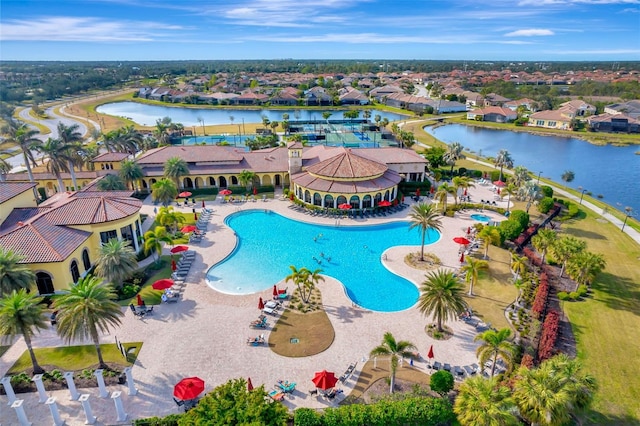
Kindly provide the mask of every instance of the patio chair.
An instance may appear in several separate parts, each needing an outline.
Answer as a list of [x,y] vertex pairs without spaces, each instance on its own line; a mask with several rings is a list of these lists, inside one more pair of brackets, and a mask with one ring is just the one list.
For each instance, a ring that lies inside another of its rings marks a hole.
[[269,308],[265,306],[266,307],[262,310],[263,312],[273,316],[277,315],[277,311],[275,309]]
[[440,362],[436,361],[432,364],[432,368],[435,370],[440,370],[442,368],[442,364]]

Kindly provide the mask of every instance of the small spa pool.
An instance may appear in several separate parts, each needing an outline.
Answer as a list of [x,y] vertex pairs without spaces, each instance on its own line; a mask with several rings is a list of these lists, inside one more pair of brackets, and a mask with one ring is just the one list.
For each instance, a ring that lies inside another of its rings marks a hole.
[[491,219],[489,216],[482,214],[473,214],[469,216],[472,218],[470,219],[472,219],[479,222],[485,222],[487,223],[491,221]]

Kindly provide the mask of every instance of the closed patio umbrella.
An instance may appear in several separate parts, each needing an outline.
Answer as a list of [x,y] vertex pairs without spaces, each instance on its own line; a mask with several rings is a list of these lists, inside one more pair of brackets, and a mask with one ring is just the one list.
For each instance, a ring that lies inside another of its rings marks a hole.
[[260,297],[259,300],[258,307],[260,310],[264,309],[265,306],[262,297]]
[[248,391],[252,391],[254,389],[250,376],[247,381],[247,389]]

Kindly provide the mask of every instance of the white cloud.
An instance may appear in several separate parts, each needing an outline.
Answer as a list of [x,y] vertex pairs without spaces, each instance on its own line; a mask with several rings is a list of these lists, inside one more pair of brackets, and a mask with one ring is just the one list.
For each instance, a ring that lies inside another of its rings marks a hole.
[[542,36],[549,36],[554,35],[553,31],[546,29],[521,29],[505,34],[506,37],[521,37]]
[[0,40],[27,41],[68,41],[91,42],[141,42],[152,41],[168,36],[167,31],[185,30],[182,26],[140,21],[112,21],[91,17],[69,17],[60,16],[56,17],[35,18],[26,20],[16,19],[3,22],[0,33]]

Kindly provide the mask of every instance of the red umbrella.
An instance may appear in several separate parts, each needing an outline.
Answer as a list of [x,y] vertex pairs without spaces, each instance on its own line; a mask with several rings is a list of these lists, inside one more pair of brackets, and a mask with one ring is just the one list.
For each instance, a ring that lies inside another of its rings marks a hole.
[[193,194],[191,192],[185,191],[180,193],[179,192],[178,197],[183,198],[189,197]]
[[421,193],[420,190],[420,188],[417,188],[416,192],[416,196],[417,196],[419,197]]
[[338,206],[339,209],[346,210],[351,209],[352,207],[351,205],[347,203],[343,203]]
[[189,225],[182,227],[181,230],[182,233],[189,233],[194,231],[198,228],[194,225]]
[[183,245],[179,245],[174,247],[169,251],[173,254],[175,254],[186,251],[189,249],[188,246]]
[[391,206],[391,202],[386,200],[384,200],[378,203],[379,208],[380,207],[386,207]]
[[433,359],[434,358],[433,345],[431,345],[427,356],[428,356],[429,359]]
[[140,295],[140,294],[135,295],[137,296],[137,305],[139,306],[143,305],[143,301]]
[[224,196],[232,194],[232,191],[227,189],[225,189],[221,191],[220,190],[219,194]]
[[465,187],[464,191],[463,196],[467,196],[467,190]]
[[471,227],[468,227],[467,230],[467,235],[471,234]]
[[177,265],[174,259],[172,259],[171,263],[171,267],[172,271],[175,271],[177,269]]
[[205,209],[206,207],[205,202],[206,201],[202,200],[202,208]]
[[156,290],[164,290],[171,287],[174,283],[174,281],[170,279],[161,279],[156,281],[152,284],[152,288]]
[[457,237],[453,238],[453,241],[457,243],[462,245],[466,245],[470,244],[470,241],[467,239],[463,237]]
[[497,194],[500,195],[500,188],[497,189]]
[[397,197],[396,199],[394,199],[393,205],[396,206],[397,206],[398,202],[398,201]]
[[401,202],[404,202],[405,200],[404,194],[401,199]]
[[248,391],[252,391],[254,389],[250,376],[247,381],[247,387]]
[[499,181],[494,181],[493,184],[494,185],[498,187],[503,187],[505,186],[505,182],[498,180]]
[[320,372],[316,372],[314,377],[312,380],[316,387],[324,390],[329,389],[334,387],[338,381],[333,372],[328,372],[324,370]]
[[204,388],[204,381],[197,377],[192,377],[188,378],[182,379],[179,383],[175,385],[173,395],[177,398],[181,400],[191,400],[197,398],[199,394],[203,392]]
[[435,190],[434,186],[431,186],[430,191],[431,195],[432,194],[436,191]]
[[260,311],[261,310],[264,309],[265,306],[263,300],[261,296],[259,299],[258,307]]
[[274,285],[273,288],[273,293],[272,293],[274,297],[277,297],[279,293],[276,285]]
[[460,263],[463,263],[464,261],[464,251],[461,255],[460,260],[459,258]]
[[257,195],[258,191],[256,190],[258,189],[254,187],[253,190],[253,195]]
[[196,220],[197,222],[198,218],[198,217],[196,212],[194,212],[194,220]]

